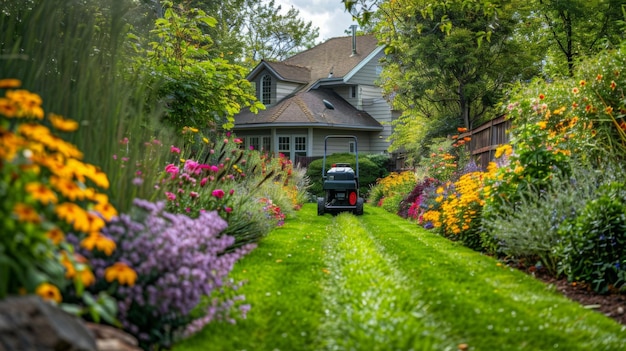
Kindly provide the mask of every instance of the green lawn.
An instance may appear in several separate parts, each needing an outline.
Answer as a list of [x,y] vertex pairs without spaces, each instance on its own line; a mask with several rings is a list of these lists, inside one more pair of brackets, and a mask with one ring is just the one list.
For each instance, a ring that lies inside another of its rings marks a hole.
[[317,216],[315,204],[307,204],[297,215],[262,241],[257,249],[237,264],[232,274],[234,279],[249,281],[241,290],[252,307],[247,318],[234,324],[214,323],[195,336],[176,345],[174,351],[232,350],[458,350],[460,344],[470,350],[626,350],[626,328],[606,317],[566,299],[544,284],[520,272],[501,265],[495,260],[435,235],[379,208],[366,205],[365,215],[357,217],[350,214]]

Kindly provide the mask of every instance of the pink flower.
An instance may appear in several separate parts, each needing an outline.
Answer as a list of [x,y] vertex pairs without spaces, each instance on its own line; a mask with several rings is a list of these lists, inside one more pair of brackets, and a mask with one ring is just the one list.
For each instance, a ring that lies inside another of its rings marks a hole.
[[112,156],[114,160],[117,160],[118,156],[115,154]]
[[184,169],[191,173],[199,174],[201,172],[201,168],[199,163],[195,161],[191,160],[186,160],[185,162]]
[[242,139],[238,138],[236,138],[232,141],[234,141],[234,143],[239,144],[243,143]]
[[223,143],[224,141],[224,144],[226,144],[228,143],[228,139],[224,139]]
[[120,139],[120,144],[125,145],[127,145],[129,141],[130,140],[127,137],[123,138],[121,141]]
[[218,172],[219,170],[219,168],[217,166],[213,165],[211,165],[209,169],[213,172]]
[[170,164],[165,167],[165,169],[166,173],[170,173],[172,175],[172,179],[173,179],[178,175],[179,169],[176,165],[172,164]]
[[224,209],[226,213],[230,213],[232,212],[232,208],[228,207],[225,207]]
[[170,192],[165,192],[165,194],[168,200],[172,201],[176,199],[176,195]]
[[249,150],[254,150],[254,146],[250,145],[249,148]]
[[230,132],[226,132],[226,136],[229,137],[231,136],[231,132],[229,131]]
[[234,189],[230,189],[229,194],[232,195],[234,194],[235,190]]
[[171,153],[180,154],[181,150],[178,148],[172,145],[170,148],[170,151]]
[[219,199],[222,199],[224,197],[225,193],[222,189],[217,189],[212,192],[212,194],[213,196]]
[[207,179],[206,177],[202,179],[200,183],[200,186],[203,187],[205,186],[208,181],[208,177]]
[[189,194],[191,198],[196,198],[198,195],[198,193],[193,191],[192,190]]

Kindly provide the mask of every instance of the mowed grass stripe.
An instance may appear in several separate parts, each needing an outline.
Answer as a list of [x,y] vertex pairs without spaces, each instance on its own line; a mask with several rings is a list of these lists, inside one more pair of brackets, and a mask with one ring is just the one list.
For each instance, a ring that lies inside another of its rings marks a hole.
[[326,226],[332,222],[332,217],[317,217],[315,206],[308,205],[296,214],[296,218],[289,219],[283,227],[275,229],[271,234],[260,242],[258,248],[238,262],[231,275],[237,281],[248,281],[238,292],[246,296],[246,300],[252,307],[245,320],[237,320],[236,324],[225,322],[215,322],[210,324],[200,333],[176,346],[174,351],[236,350],[267,351],[321,350],[318,334],[319,324],[323,317],[322,295],[322,281],[325,267],[322,243],[326,235]]
[[626,329],[607,317],[587,309],[563,297],[537,280],[523,273],[498,264],[493,258],[478,254],[460,245],[426,231],[407,221],[399,220],[382,209],[368,206],[360,221],[374,237],[380,250],[395,260],[396,266],[408,279],[409,288],[418,291],[427,304],[427,310],[433,319],[444,321],[454,335],[475,350],[543,350],[554,349],[577,350],[626,350]]
[[334,223],[328,227],[324,249],[327,255],[327,273],[323,292],[325,318],[320,330],[324,350],[456,350],[457,342],[446,335],[442,326],[434,323],[425,312],[424,304],[407,282],[407,278],[395,268],[395,263],[378,250],[366,229],[360,224],[359,219],[351,214],[344,213],[335,217]]

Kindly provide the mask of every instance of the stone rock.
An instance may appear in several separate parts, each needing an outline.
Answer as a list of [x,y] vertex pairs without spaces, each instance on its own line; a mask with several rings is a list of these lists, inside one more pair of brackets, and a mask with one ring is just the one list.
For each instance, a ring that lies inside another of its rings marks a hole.
[[119,329],[105,325],[90,323],[86,323],[87,328],[95,335],[98,351],[142,351],[142,349],[137,346],[138,344],[137,340],[131,335]]
[[38,296],[31,295],[27,296],[11,297],[0,300],[0,351],[97,351],[96,343],[92,334],[86,327],[81,318],[72,315],[44,301]]

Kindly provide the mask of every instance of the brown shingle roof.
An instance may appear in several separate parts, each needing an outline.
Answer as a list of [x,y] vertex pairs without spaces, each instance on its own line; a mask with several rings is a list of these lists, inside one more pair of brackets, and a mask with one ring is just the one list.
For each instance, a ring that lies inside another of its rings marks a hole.
[[[291,96],[255,115],[249,111],[244,111],[237,115],[237,128],[261,127],[270,124],[281,124],[288,125],[293,124],[324,127],[328,126],[367,130],[383,130],[382,125],[366,112],[357,109],[331,90],[325,89],[304,91]],[[333,105],[334,109],[328,109],[322,100],[326,100]]]
[[308,68],[299,66],[291,65],[281,62],[274,62],[264,61],[270,68],[276,72],[279,76],[285,80],[290,81],[306,83],[310,81],[311,77],[311,70]]
[[354,68],[378,47],[378,40],[372,35],[356,36],[356,54],[352,55],[352,36],[332,38],[321,44],[286,59],[282,63],[294,66],[310,68],[310,81],[315,81],[322,78],[327,78],[330,72],[333,71],[333,77],[343,77]]

